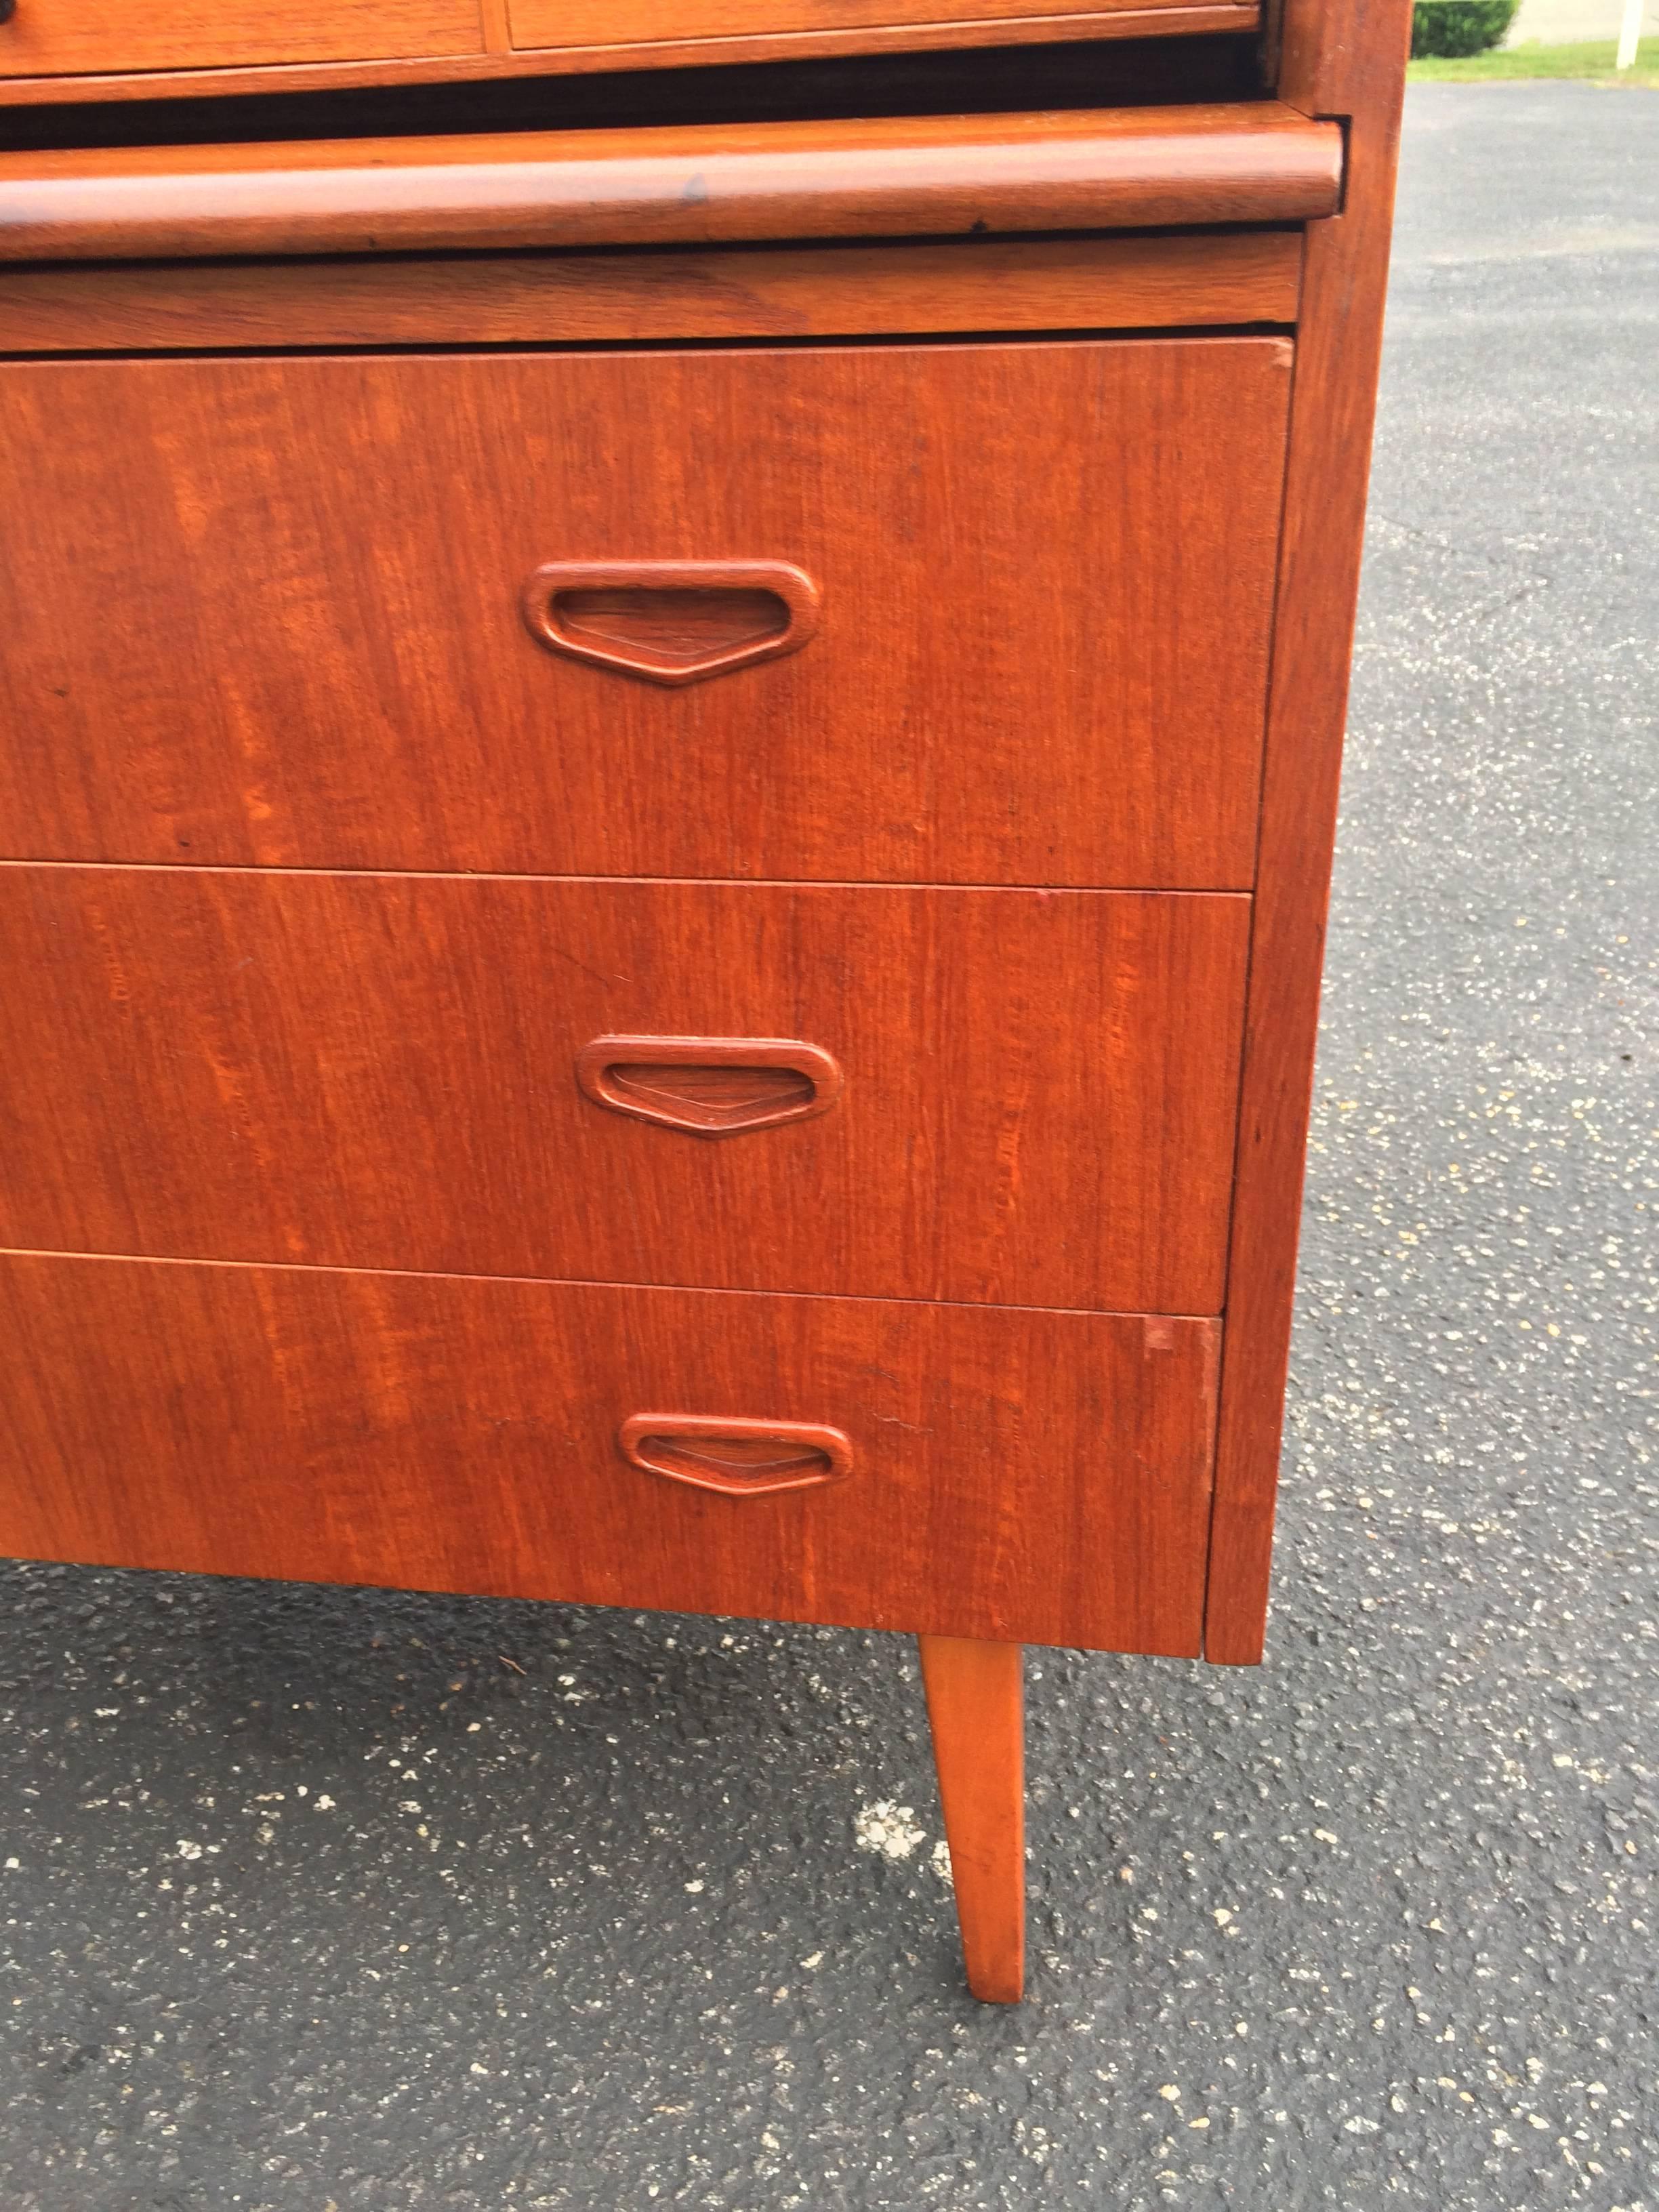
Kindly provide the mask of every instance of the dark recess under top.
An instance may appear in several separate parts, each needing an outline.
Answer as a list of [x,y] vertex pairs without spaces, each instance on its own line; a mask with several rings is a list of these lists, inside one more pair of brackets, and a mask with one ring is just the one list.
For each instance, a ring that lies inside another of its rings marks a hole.
[[0,110],[0,149],[238,143],[522,130],[588,129],[639,125],[1004,112],[1249,100],[1262,94],[1255,37],[1218,34],[756,64],[245,96],[183,96],[132,102],[82,102]]

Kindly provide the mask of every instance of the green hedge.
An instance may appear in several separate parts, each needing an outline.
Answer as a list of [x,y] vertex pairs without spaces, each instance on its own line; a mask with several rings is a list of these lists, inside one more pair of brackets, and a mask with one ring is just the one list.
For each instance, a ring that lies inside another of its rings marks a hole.
[[1462,57],[1480,53],[1499,45],[1516,13],[1520,0],[1417,0],[1413,13],[1411,52],[1413,57]]

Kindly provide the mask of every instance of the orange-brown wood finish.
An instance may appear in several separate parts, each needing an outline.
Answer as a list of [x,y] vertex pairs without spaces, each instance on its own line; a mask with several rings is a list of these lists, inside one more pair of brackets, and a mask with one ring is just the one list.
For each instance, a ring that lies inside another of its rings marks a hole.
[[482,45],[477,0],[330,0],[327,7],[276,9],[256,0],[21,0],[0,27],[0,76],[26,76],[87,72],[220,69],[262,64],[350,61],[409,54],[462,55]]
[[767,1421],[678,1413],[629,1415],[618,1430],[618,1444],[631,1466],[720,1496],[747,1498],[797,1490],[847,1479],[854,1471],[854,1455],[850,1439],[840,1430],[808,1423]]
[[555,653],[672,688],[705,680],[802,649],[817,631],[821,597],[812,579],[793,563],[719,561],[659,562],[550,562],[534,572],[521,592],[521,611],[532,637]]
[[[1240,897],[683,884],[15,866],[0,869],[0,963],[8,975],[8,1052],[0,1058],[0,1243],[57,1249],[1194,1313],[1220,1309],[1249,907]],[[659,1067],[672,1055],[633,1039],[800,1039],[843,1078],[829,1111],[713,1141],[598,1103],[581,1081],[594,1041],[621,1035]]]
[[1206,1627],[1206,1656],[1221,1663],[1255,1663],[1262,1651],[1322,963],[1382,329],[1410,8],[1399,0],[1350,0],[1339,9],[1317,0],[1285,0],[1280,87],[1312,112],[1349,116],[1350,185],[1342,215],[1311,228],[1289,453],[1252,955],[1248,1038],[1229,1287],[1227,1343]]
[[586,1097],[613,1111],[711,1139],[772,1127],[831,1110],[840,1097],[845,1077],[831,1054],[798,1040],[605,1035],[582,1047],[574,1061],[578,1084]]
[[[488,357],[20,363],[0,368],[0,494],[19,570],[0,678],[0,836],[12,856],[260,865],[1210,889],[1250,885],[1291,346],[1275,338]],[[545,562],[706,560],[789,562],[819,593],[817,633],[802,652],[673,690],[547,652],[522,621],[520,595]]]
[[[824,10],[817,0],[507,0],[513,44],[521,49],[613,44],[648,45],[673,40],[750,38],[818,30],[823,26]],[[885,27],[900,14],[916,23],[951,21],[963,11],[963,0],[836,0],[836,27],[845,30]],[[1012,17],[1115,13],[1116,0],[1103,8],[1098,0],[1002,0],[1000,6],[975,12]],[[1121,0],[1127,9],[1144,6],[1144,0]]]
[[923,1635],[919,1647],[969,1987],[981,2001],[1013,2004],[1023,1996],[1024,1968],[1024,1881],[1023,1652],[1018,1644]]
[[748,248],[659,254],[470,255],[448,258],[0,267],[0,325],[10,352],[210,350],[277,346],[360,348],[396,343],[559,343],[708,337],[830,337],[1294,323],[1297,311],[1302,240],[1293,230],[925,245],[830,246],[800,252]]
[[[0,105],[39,106],[64,100],[126,102],[163,96],[258,94],[451,83],[459,85],[549,75],[689,68],[699,64],[774,63],[860,54],[904,55],[949,50],[1228,33],[1242,37],[1255,33],[1262,19],[1257,4],[1177,0],[1177,4],[1093,8],[1089,12],[1020,15],[973,15],[944,21],[909,21],[902,6],[885,25],[703,39],[671,37],[641,43],[554,47],[506,53],[487,33],[476,52],[412,53],[393,59],[270,66],[179,67],[125,73],[0,76]],[[486,23],[501,0],[483,0]]]
[[[1214,1323],[854,1300],[773,1299],[648,1289],[20,1255],[0,1260],[0,1424],[9,1471],[0,1498],[0,1549],[16,1556],[702,1611],[1194,1656],[1199,1646],[1212,1421]],[[844,1436],[852,1462],[844,1480],[757,1496],[717,1495],[629,1462],[622,1425],[665,1412],[769,1425],[803,1423]]]
[[0,155],[0,261],[516,248],[1256,222],[1328,216],[1339,204],[1343,151],[1340,131],[1275,101],[1095,112],[724,125],[246,146],[137,148]]
[[749,1498],[802,1489],[848,1478],[855,1458],[850,1439],[840,1430],[813,1424],[756,1420],[721,1415],[698,1415],[678,1413],[632,1414],[620,1425],[617,1441],[630,1466],[722,1497]]

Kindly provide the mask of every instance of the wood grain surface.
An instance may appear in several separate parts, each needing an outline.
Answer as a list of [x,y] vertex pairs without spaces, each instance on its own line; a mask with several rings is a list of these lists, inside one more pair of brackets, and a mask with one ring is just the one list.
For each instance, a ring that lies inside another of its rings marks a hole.
[[845,1078],[830,1054],[799,1040],[608,1035],[593,1039],[576,1054],[575,1072],[579,1087],[590,1100],[613,1111],[713,1139],[785,1124],[829,1111],[839,1102]]
[[1303,241],[1295,231],[1241,232],[821,248],[800,251],[745,248],[661,253],[486,256],[0,267],[0,324],[11,352],[205,350],[273,346],[479,345],[738,337],[807,337],[1294,323]]
[[1136,41],[1222,33],[1246,40],[1259,29],[1262,12],[1253,2],[1195,0],[1195,3],[1018,17],[975,15],[943,22],[897,20],[886,25],[702,40],[677,38],[641,43],[451,54],[414,53],[392,59],[336,63],[195,68],[77,75],[70,87],[60,74],[0,78],[0,106],[42,106],[63,101],[68,92],[78,101],[127,103],[172,97],[277,95],[363,88],[408,88],[434,84],[469,85],[562,74],[606,74],[738,64],[785,65],[803,60],[1030,46],[1088,41]]
[[[596,356],[15,363],[0,368],[0,480],[13,581],[0,692],[0,835],[15,857],[678,876],[1244,889],[1250,884],[1291,345],[1276,338],[1170,340]],[[823,599],[818,634],[800,653],[676,691],[550,654],[525,629],[519,594],[547,560],[786,560],[811,577]]]
[[[1201,1606],[1216,1324],[848,1300],[765,1299],[669,1291],[21,1256],[0,1261],[0,1553],[109,1565],[400,1586],[763,1617],[1194,1656]],[[790,1493],[720,1498],[628,1465],[617,1440],[623,1419],[660,1407],[832,1425],[850,1438],[854,1466],[848,1479]]]
[[1338,10],[1318,0],[1285,0],[1280,82],[1285,96],[1315,112],[1350,113],[1351,185],[1341,216],[1310,229],[1303,334],[1298,347],[1274,650],[1228,1310],[1229,1316],[1206,1653],[1218,1662],[1252,1663],[1261,1656],[1329,880],[1379,357],[1410,7],[1407,0],[1355,0]]
[[842,1431],[821,1425],[671,1411],[635,1413],[622,1422],[617,1437],[623,1458],[635,1469],[714,1494],[736,1498],[773,1495],[849,1479],[857,1463],[851,1441]]
[[[823,28],[826,12],[820,0],[507,0],[513,43],[518,49],[610,44],[648,44],[676,40],[767,36]],[[961,0],[836,0],[834,13],[836,28],[882,27],[901,15],[915,23],[951,21],[963,11]],[[1144,0],[1000,0],[1000,4],[975,12],[1009,18],[1109,13],[1144,6]]]
[[[0,966],[7,975],[9,1051],[0,1060],[0,1243],[44,1249],[1200,1313],[1221,1306],[1249,903],[1243,898],[343,876],[12,866],[0,870]],[[800,1040],[832,1057],[844,1082],[828,1112],[715,1141],[606,1109],[582,1092],[577,1062],[593,1039],[613,1035]]]
[[326,7],[272,8],[256,0],[22,0],[0,29],[0,77],[85,72],[201,70],[275,63],[330,62],[409,54],[461,55],[482,46],[477,0],[330,0]]
[[918,1640],[968,1982],[973,1995],[985,2002],[1018,2003],[1023,1996],[1025,1948],[1023,1653],[1019,1644],[925,1635]]
[[549,562],[532,573],[521,592],[520,611],[533,637],[548,649],[603,668],[670,687],[709,680],[803,648],[817,633],[821,611],[814,581],[793,564],[775,562]]
[[1026,1746],[1024,1742],[1024,1653],[1018,1644],[989,1644],[980,1637],[918,1637],[945,1835],[951,1850],[951,1877],[969,1987],[983,2004],[1018,2004],[1026,1981]]
[[0,154],[0,259],[136,258],[676,243],[1281,222],[1331,214],[1340,199],[1343,141],[1336,126],[1268,100],[1159,107],[364,140],[64,149]]

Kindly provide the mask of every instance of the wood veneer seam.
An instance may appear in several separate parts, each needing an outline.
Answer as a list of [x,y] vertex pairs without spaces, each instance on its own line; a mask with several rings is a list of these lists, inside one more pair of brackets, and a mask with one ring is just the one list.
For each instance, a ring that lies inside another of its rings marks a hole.
[[0,1260],[13,1258],[194,1268],[208,1267],[260,1272],[543,1285],[562,1288],[647,1291],[670,1297],[690,1296],[917,1307],[945,1307],[969,1311],[1053,1313],[1086,1318],[1141,1319],[1187,1322],[1218,1329],[1225,1313],[1169,1312],[1160,1310],[1034,1305],[1006,1301],[906,1297],[853,1292],[763,1289],[575,1277],[484,1273],[475,1270],[429,1269],[46,1248],[0,1246]]
[[61,856],[42,859],[0,855],[0,868],[24,870],[52,869],[122,873],[142,872],[193,878],[211,875],[287,878],[359,878],[494,883],[556,883],[577,884],[757,890],[853,890],[1029,894],[1247,900],[1254,895],[1249,888],[1237,886],[1181,886],[922,881],[906,878],[763,878],[611,875],[489,870],[336,867],[282,864],[88,860]]

